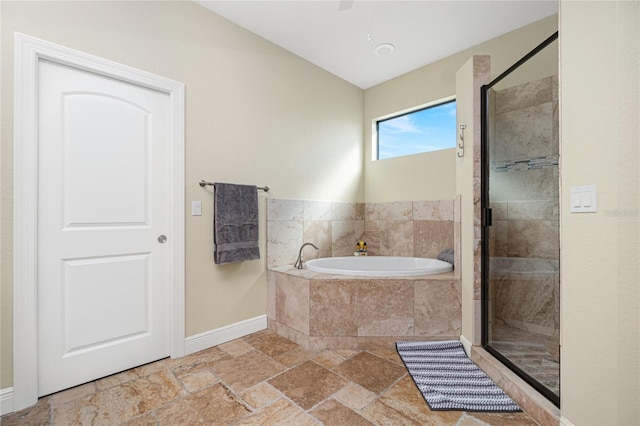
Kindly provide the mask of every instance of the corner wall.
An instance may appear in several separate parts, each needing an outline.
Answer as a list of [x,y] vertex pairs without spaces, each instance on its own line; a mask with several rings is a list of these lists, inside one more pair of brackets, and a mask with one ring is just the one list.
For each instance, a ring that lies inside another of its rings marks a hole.
[[[640,3],[636,1],[560,1],[560,84],[561,162],[561,407],[563,423],[569,425],[640,424],[640,233]],[[570,187],[597,184],[598,213],[570,213]]]
[[[364,202],[378,202],[455,199],[456,193],[456,156],[455,149],[449,149],[416,155],[378,161],[372,161],[372,122],[377,118],[417,107],[456,95],[456,73],[472,55],[490,55],[492,63],[492,78],[496,77],[557,30],[557,14],[477,45],[406,74],[365,90],[364,106]],[[554,67],[556,58],[552,58]]]
[[[186,336],[192,336],[266,314],[266,197],[329,199],[355,203],[363,200],[362,161],[362,90],[190,1],[106,2],[23,2],[1,1],[0,5],[2,84],[1,205],[1,333],[0,390],[12,386],[12,306],[13,288],[12,259],[13,92],[14,32],[20,32],[186,83],[185,187],[186,233]],[[210,188],[201,188],[197,182],[201,180],[267,185],[272,189],[268,194],[259,192],[262,260],[222,266],[214,264],[212,234],[213,195]],[[192,200],[203,201],[202,216],[189,216]]]

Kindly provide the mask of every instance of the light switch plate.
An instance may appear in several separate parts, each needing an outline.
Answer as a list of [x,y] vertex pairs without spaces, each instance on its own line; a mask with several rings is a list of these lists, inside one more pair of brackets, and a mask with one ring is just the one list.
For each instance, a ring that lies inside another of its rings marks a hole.
[[597,193],[596,184],[588,185],[571,187],[570,211],[573,213],[597,212]]
[[195,201],[192,201],[192,216],[201,216],[202,214],[202,208],[201,201],[197,200],[193,200]]

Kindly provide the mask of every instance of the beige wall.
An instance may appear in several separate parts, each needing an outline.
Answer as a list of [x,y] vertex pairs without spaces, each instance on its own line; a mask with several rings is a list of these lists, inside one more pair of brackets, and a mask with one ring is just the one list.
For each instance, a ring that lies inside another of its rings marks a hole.
[[481,251],[480,236],[480,167],[481,155],[480,151],[481,131],[480,90],[481,86],[490,82],[491,66],[491,57],[484,55],[474,55],[456,72],[456,87],[458,99],[457,110],[457,122],[466,125],[465,131],[464,156],[456,160],[456,191],[460,206],[460,223],[457,247],[459,261],[456,267],[460,272],[462,293],[462,318],[461,339],[467,348],[467,353],[470,353],[470,345],[477,345],[481,344],[480,323],[481,304],[480,297],[480,258]]
[[[640,3],[636,1],[562,1],[560,5],[560,39],[561,207],[561,375],[562,415],[571,425],[640,425],[640,188],[640,69]],[[568,211],[571,186],[597,184],[598,213],[572,213]]]
[[[2,142],[1,146],[2,188],[1,232],[2,256],[2,337],[0,389],[12,385],[12,192],[13,32],[17,31],[148,71],[186,83],[186,335],[190,336],[264,314],[266,307],[265,236],[266,194],[260,192],[262,260],[223,266],[214,265],[212,259],[212,192],[196,185],[200,179],[270,186],[269,197],[343,201],[354,202],[363,200],[362,163],[362,90],[342,80],[191,2],[15,2],[1,1],[0,5],[2,30]],[[191,200],[203,200],[203,215],[195,218],[189,215]]]
[[554,15],[441,60],[366,90],[364,109],[364,137],[365,202],[454,199],[456,195],[456,172],[455,149],[450,149],[417,155],[379,161],[372,161],[372,121],[384,116],[423,105],[455,95],[456,87],[455,74],[472,55],[491,55],[492,76],[496,77],[557,30],[557,15]]
[[[422,199],[452,199],[455,195],[455,155],[454,150],[380,163],[371,163],[370,119],[455,94],[455,73],[472,54],[491,54],[494,77],[557,28],[555,16],[484,44],[365,91],[364,101],[364,149],[362,145],[363,99],[362,91],[222,19],[195,4],[184,2],[111,3],[0,2],[2,33],[2,143],[0,147],[2,187],[1,230],[2,326],[0,388],[11,386],[12,208],[12,139],[13,31],[19,31],[187,83],[186,150],[186,203],[198,198],[204,202],[203,217],[187,217],[187,336],[265,313],[265,260],[218,268],[211,261],[211,193],[196,185],[200,178],[271,186],[273,197],[376,202]],[[561,72],[562,206],[568,206],[569,186],[597,183],[600,209],[597,214],[571,214],[562,210],[562,414],[572,424],[640,424],[639,311],[639,210],[638,53],[640,15],[638,2],[561,2]],[[366,194],[362,182],[363,153],[366,173]],[[264,218],[265,195],[260,196]],[[335,152],[345,153],[336,163]]]

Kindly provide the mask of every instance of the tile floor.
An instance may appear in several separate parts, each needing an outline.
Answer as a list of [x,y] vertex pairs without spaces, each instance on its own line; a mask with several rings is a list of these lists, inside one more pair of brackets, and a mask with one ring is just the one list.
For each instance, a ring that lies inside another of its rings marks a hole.
[[530,417],[523,413],[498,413],[494,414],[450,411],[432,412],[427,406],[395,351],[391,348],[364,351],[336,350],[310,352],[270,331],[266,330],[178,359],[165,359],[41,398],[35,406],[0,418],[1,426],[20,425],[223,425],[457,425],[537,425]]
[[[492,324],[490,340],[491,346],[558,396],[560,389],[560,371],[559,338],[541,335],[512,327],[501,321],[497,321]],[[557,349],[550,351],[550,347]]]

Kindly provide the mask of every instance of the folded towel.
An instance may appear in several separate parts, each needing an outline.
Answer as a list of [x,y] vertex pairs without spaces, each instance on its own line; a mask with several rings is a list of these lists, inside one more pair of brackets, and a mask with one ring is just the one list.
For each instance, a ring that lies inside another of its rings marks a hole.
[[258,228],[258,204],[257,187],[250,185],[239,185],[223,183],[215,183],[214,208],[214,241],[215,245],[214,260],[215,264],[224,264],[249,260],[255,260],[260,258],[258,242],[259,235]]
[[454,250],[452,249],[446,249],[442,251],[441,251],[437,257],[437,259],[447,262],[453,265],[454,265]]

